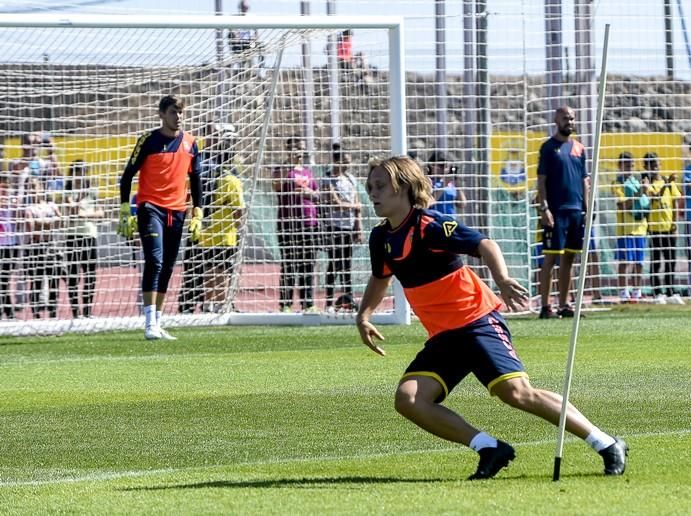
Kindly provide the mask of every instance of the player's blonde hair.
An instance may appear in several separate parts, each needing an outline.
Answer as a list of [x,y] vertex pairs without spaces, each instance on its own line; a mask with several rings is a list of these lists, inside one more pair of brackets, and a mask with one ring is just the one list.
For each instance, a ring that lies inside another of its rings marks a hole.
[[423,208],[427,208],[432,205],[434,201],[431,182],[420,166],[417,161],[407,156],[396,156],[385,159],[374,158],[369,161],[369,166],[368,179],[373,170],[378,167],[383,168],[389,175],[394,192],[399,192],[403,185],[409,186],[408,192],[411,205]]

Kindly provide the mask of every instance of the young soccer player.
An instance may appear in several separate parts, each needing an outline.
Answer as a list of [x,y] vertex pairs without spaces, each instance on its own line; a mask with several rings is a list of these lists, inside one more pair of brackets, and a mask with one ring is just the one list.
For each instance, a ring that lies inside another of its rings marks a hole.
[[172,275],[180,244],[186,212],[187,180],[189,176],[191,194],[194,208],[189,230],[193,240],[199,240],[203,215],[201,207],[201,191],[199,153],[195,138],[180,129],[184,102],[175,96],[170,95],[162,98],[159,104],[159,116],[162,123],[161,127],[140,137],[120,181],[121,206],[118,233],[130,239],[134,230],[130,208],[130,191],[133,177],[139,170],[140,174],[137,196],[137,220],[144,257],[142,287],[145,321],[145,338],[149,340],[160,339],[177,340],[161,327],[161,314],[169,281]]
[[[498,310],[502,301],[461,261],[460,253],[480,257],[488,267],[507,307],[514,310],[526,300],[527,291],[508,275],[508,270],[498,245],[483,235],[438,212],[426,209],[433,201],[431,184],[415,161],[406,156],[371,162],[367,182],[367,190],[376,214],[386,219],[373,229],[370,238],[372,272],[356,319],[362,341],[375,352],[383,356],[386,352],[373,341],[384,337],[370,321],[371,315],[382,300],[394,274],[403,286],[407,300],[429,334],[429,339],[405,372],[395,393],[395,408],[399,413],[425,430],[439,437],[468,446],[480,454],[479,465],[470,480],[492,478],[515,457],[515,448],[477,429],[456,413],[440,404],[452,389],[471,372],[486,386],[490,393],[509,405],[538,416],[556,425],[559,421],[562,399],[557,393],[533,388],[513,345],[508,327]],[[628,447],[625,442],[602,432],[569,403],[565,427],[569,432],[583,439],[604,458],[605,475],[621,475],[624,471]]]

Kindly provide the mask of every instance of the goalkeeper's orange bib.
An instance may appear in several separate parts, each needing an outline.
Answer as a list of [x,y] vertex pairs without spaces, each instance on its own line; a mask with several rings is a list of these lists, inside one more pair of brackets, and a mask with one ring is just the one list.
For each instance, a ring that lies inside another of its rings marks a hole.
[[142,164],[139,175],[139,184],[137,196],[138,207],[146,201],[162,208],[179,211],[186,210],[187,177],[191,171],[191,167],[194,156],[193,151],[195,139],[190,133],[183,132],[181,141],[175,150],[165,151],[147,156]]

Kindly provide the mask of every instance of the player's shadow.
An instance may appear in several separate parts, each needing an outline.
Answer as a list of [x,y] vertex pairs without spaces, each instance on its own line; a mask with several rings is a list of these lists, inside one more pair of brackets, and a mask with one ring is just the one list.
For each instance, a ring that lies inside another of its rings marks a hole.
[[[521,474],[513,476],[502,476],[486,481],[465,481],[461,478],[414,478],[392,477],[351,476],[339,477],[318,477],[286,478],[246,481],[220,480],[181,484],[170,484],[154,486],[140,486],[123,488],[122,491],[150,491],[184,489],[232,488],[256,488],[265,489],[288,488],[326,488],[337,485],[346,486],[350,485],[354,486],[361,485],[410,483],[427,484],[446,482],[462,482],[471,485],[481,485],[487,482],[526,480],[542,481],[549,480],[544,474]],[[562,479],[575,478],[602,477],[602,473],[571,473],[561,475]]]
[[430,483],[454,481],[458,479],[423,478],[378,477],[360,476],[347,476],[345,477],[315,477],[274,479],[246,481],[238,481],[222,480],[194,483],[153,486],[129,487],[122,490],[127,491],[148,491],[182,489],[228,488],[264,488],[268,489],[281,488],[324,488],[336,485],[381,484],[408,483]]
[[[500,476],[490,479],[491,482],[509,481],[518,480],[535,480],[540,481],[549,480],[551,483],[552,478],[543,473],[527,474],[520,474],[512,475],[507,472],[504,476]],[[593,478],[597,477],[608,478],[612,477],[606,477],[600,472],[579,473],[575,472],[573,473],[561,474],[560,479],[579,478]]]

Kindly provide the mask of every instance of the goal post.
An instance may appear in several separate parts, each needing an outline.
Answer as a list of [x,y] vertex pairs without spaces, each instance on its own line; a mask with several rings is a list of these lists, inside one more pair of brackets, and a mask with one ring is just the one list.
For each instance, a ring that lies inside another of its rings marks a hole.
[[[370,274],[367,242],[349,235],[347,268],[341,264],[343,242],[334,243],[334,218],[334,143],[352,160],[345,171],[335,175],[352,182],[351,193],[360,199],[363,236],[379,221],[367,201],[364,185],[369,157],[406,154],[405,89],[402,18],[387,16],[358,17],[348,16],[278,17],[222,16],[4,15],[0,21],[0,139],[4,149],[0,172],[4,179],[7,228],[11,228],[14,265],[4,279],[15,319],[0,323],[0,334],[26,335],[141,328],[141,255],[136,238],[130,241],[114,236],[119,200],[118,180],[139,136],[158,127],[157,104],[162,95],[176,93],[186,101],[182,128],[195,136],[201,150],[206,213],[204,230],[214,234],[200,244],[192,244],[185,233],[164,308],[166,326],[268,324],[352,324],[355,306]],[[295,306],[290,313],[279,312],[279,291],[284,281],[283,269],[303,266],[287,260],[277,239],[277,193],[273,189],[275,171],[286,165],[286,140],[313,134],[312,153],[304,160],[320,192],[315,208],[319,215],[308,273],[313,291],[303,295],[315,309],[307,310],[300,294],[310,286],[306,276],[295,278]],[[373,321],[385,324],[409,324],[411,312],[399,284],[395,284]],[[350,53],[328,60],[323,49],[347,31],[356,38]],[[300,58],[305,40],[314,51],[309,75]],[[228,202],[230,177],[235,177],[243,192]],[[314,110],[314,126],[305,131],[305,110]],[[304,94],[306,78],[312,77],[313,99]],[[327,308],[327,295],[348,301]],[[333,117],[332,104],[341,111]],[[329,127],[336,118],[339,128]]]

